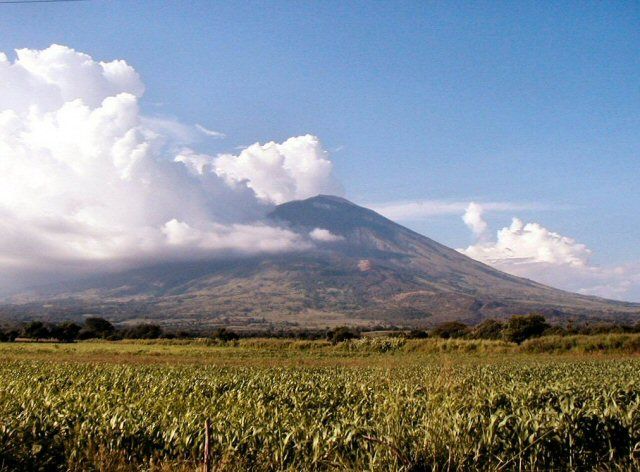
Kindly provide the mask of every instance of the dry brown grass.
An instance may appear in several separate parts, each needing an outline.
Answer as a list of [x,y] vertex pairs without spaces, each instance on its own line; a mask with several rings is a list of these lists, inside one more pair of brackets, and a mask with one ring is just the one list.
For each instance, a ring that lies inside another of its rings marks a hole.
[[227,343],[205,339],[197,340],[159,340],[153,341],[83,342],[70,344],[8,343],[0,344],[0,358],[7,360],[36,360],[52,362],[74,362],[108,364],[144,364],[182,365],[193,364],[222,366],[273,367],[327,367],[331,366],[358,367],[386,367],[390,368],[422,364],[425,360],[441,362],[494,362],[502,360],[505,356],[525,359],[563,358],[569,360],[608,357],[613,358],[636,357],[640,351],[640,335],[616,335],[557,337],[547,337],[527,342],[520,346],[502,341],[470,340],[444,340],[440,339],[406,340],[395,338],[367,338],[334,345],[325,341],[305,341],[290,339],[246,339]]

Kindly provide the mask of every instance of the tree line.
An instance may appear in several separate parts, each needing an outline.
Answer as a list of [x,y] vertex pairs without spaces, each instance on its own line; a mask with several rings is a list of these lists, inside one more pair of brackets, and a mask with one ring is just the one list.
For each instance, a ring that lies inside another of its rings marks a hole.
[[0,342],[9,342],[22,339],[35,340],[56,340],[62,342],[71,342],[79,340],[96,339],[116,340],[123,339],[156,339],[167,335],[159,325],[147,323],[143,323],[120,328],[116,328],[112,323],[105,319],[97,317],[87,317],[82,324],[68,321],[57,323],[38,321],[31,321],[18,326],[0,328]]
[[416,329],[408,330],[398,327],[379,326],[364,328],[356,328],[345,326],[324,329],[238,332],[223,327],[214,329],[207,332],[168,331],[159,325],[151,323],[142,323],[117,327],[107,320],[99,317],[87,317],[82,324],[69,321],[56,323],[40,321],[31,321],[23,324],[0,328],[0,342],[9,342],[17,340],[54,340],[62,342],[71,342],[90,339],[118,340],[125,339],[183,339],[199,337],[208,337],[223,341],[233,341],[243,337],[295,338],[309,340],[325,339],[335,343],[361,337],[367,331],[384,331],[391,336],[400,336],[412,339],[426,338],[503,340],[520,344],[527,339],[550,335],[590,335],[614,333],[640,333],[640,322],[634,325],[611,323],[590,323],[558,325],[550,325],[542,315],[530,314],[511,317],[505,321],[489,319],[477,325],[469,325],[458,321],[446,322],[429,329]]
[[[586,322],[581,324],[568,323],[564,325],[550,325],[543,315],[535,314],[528,315],[515,315],[504,321],[492,319],[488,319],[476,325],[470,325],[457,321],[446,322],[430,329],[415,329],[408,331],[404,330],[390,333],[391,336],[400,336],[411,339],[431,338],[450,339],[470,339],[503,340],[519,344],[528,339],[545,336],[594,335],[616,333],[640,333],[640,322],[634,325],[615,323],[590,323]],[[327,331],[327,339],[334,342],[339,342],[360,337],[363,333],[357,329],[346,327],[340,327]]]
[[550,325],[543,315],[536,314],[513,316],[504,321],[488,319],[475,326],[468,325],[457,321],[443,323],[428,331],[418,330],[413,330],[405,334],[409,338],[431,337],[449,339],[476,339],[503,340],[520,344],[527,339],[544,336],[554,335],[558,336],[581,335],[591,335],[615,333],[640,333],[640,322],[634,325],[615,323],[589,323],[575,324],[570,322],[565,325]]

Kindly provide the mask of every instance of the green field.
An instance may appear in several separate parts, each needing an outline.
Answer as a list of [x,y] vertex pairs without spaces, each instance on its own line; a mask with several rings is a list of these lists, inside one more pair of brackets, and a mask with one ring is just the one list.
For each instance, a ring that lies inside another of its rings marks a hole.
[[335,345],[319,341],[245,340],[231,344],[204,342],[90,342],[74,344],[0,344],[0,470],[200,470],[203,456],[205,418],[212,422],[211,453],[214,470],[637,470],[640,465],[640,360],[634,353],[638,335],[598,337],[550,340],[518,346],[502,342],[386,339],[363,339]]

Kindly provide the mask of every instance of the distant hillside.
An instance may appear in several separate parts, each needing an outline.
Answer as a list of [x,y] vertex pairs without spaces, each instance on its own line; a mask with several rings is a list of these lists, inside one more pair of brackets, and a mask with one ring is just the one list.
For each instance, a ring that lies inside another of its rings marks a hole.
[[302,201],[294,201],[278,206],[269,217],[273,223],[306,234],[321,228],[315,250],[222,260],[167,264],[38,288],[13,299],[13,305],[2,308],[4,317],[25,318],[46,315],[55,318],[95,313],[119,320],[155,319],[168,324],[187,326],[223,324],[261,329],[291,327],[317,327],[340,324],[433,325],[450,319],[474,323],[487,318],[539,311],[551,319],[610,320],[632,321],[640,319],[640,304],[619,302],[565,292],[498,271],[342,198],[322,195]]

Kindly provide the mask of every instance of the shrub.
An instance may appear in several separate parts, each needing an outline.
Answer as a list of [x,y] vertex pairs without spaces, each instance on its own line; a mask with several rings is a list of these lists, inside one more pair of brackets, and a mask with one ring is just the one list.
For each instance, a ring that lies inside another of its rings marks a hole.
[[191,339],[196,337],[196,335],[192,332],[184,330],[180,330],[175,333],[175,337],[179,339]]
[[80,339],[102,338],[107,339],[115,333],[115,328],[110,322],[102,318],[96,317],[90,317],[85,320],[84,327],[79,334]]
[[550,326],[546,321],[544,317],[536,314],[521,316],[514,316],[510,318],[503,332],[503,336],[506,340],[520,344],[524,341],[531,338],[541,336]]
[[143,323],[132,326],[128,328],[124,331],[123,336],[126,339],[156,339],[162,336],[163,332],[162,328],[158,325],[154,324]]
[[23,327],[22,334],[23,337],[33,339],[41,339],[50,338],[51,334],[48,328],[40,321],[33,321],[28,323]]
[[81,328],[78,324],[71,322],[64,322],[57,325],[52,326],[50,330],[51,332],[51,336],[63,342],[73,342],[77,337],[81,329]]
[[240,337],[238,334],[225,328],[220,328],[215,330],[212,334],[213,339],[218,339],[222,341],[234,341],[239,339]]
[[15,338],[19,337],[20,333],[19,331],[13,328],[7,327],[3,327],[5,328],[0,328],[0,342],[12,342],[16,339]]
[[423,339],[428,338],[428,333],[424,330],[414,329],[404,334],[406,339]]
[[569,333],[568,329],[567,329],[562,326],[555,325],[548,328],[544,331],[543,335],[546,336],[565,336]]
[[471,336],[474,339],[487,339],[496,340],[502,338],[502,332],[504,328],[504,324],[498,321],[491,319],[489,319],[484,321],[472,329]]
[[327,333],[327,340],[335,344],[336,343],[341,342],[352,339],[359,338],[360,334],[356,331],[347,327],[338,327],[331,330]]
[[5,331],[5,335],[8,337],[8,341],[13,342],[19,335],[20,334],[18,330],[16,329],[11,329],[7,331]]
[[324,337],[322,331],[303,330],[302,331],[298,331],[294,333],[294,337],[297,339],[304,340],[316,340],[321,339]]
[[445,339],[461,338],[465,336],[469,331],[469,327],[463,323],[455,321],[451,322],[448,322],[441,324],[430,332],[432,336],[439,337]]

